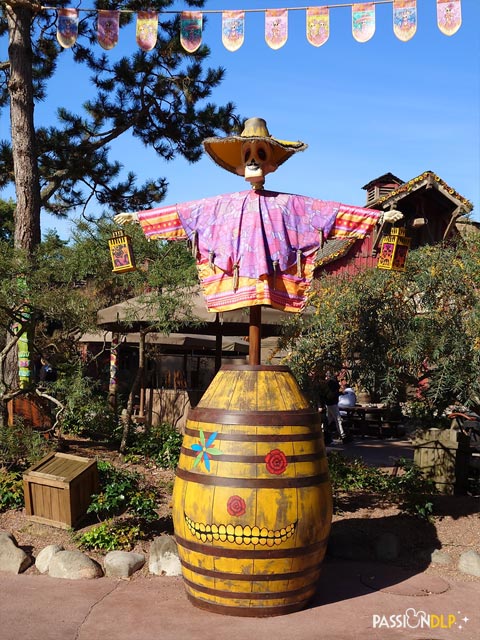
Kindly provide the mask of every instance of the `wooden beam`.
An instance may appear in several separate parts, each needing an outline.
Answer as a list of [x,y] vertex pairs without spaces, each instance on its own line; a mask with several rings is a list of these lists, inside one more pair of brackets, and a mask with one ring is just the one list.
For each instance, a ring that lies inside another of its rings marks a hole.
[[445,231],[443,238],[443,240],[446,240],[449,236],[451,232],[451,230],[456,221],[458,217],[460,217],[463,211],[463,206],[459,206],[452,212],[450,221]]

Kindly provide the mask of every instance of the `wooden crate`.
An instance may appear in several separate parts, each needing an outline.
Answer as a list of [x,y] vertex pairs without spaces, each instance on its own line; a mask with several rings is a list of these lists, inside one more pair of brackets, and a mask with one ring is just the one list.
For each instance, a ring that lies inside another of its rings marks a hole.
[[95,460],[62,453],[50,453],[23,475],[26,514],[33,520],[42,523],[63,528],[74,528],[85,515],[91,500],[91,495],[99,492],[99,481],[97,464]]
[[438,491],[443,494],[465,495],[467,493],[468,475],[471,456],[470,441],[469,436],[452,429],[444,429],[432,428],[419,435],[413,442],[414,446],[414,462],[421,470],[424,476],[434,481]]

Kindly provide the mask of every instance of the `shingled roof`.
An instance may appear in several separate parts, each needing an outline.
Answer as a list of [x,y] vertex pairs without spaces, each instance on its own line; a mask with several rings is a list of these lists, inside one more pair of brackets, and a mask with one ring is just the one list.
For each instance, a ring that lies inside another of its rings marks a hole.
[[[461,214],[469,213],[473,208],[473,204],[451,187],[432,171],[425,171],[425,172],[403,184],[386,195],[379,198],[375,204],[375,208],[387,209],[386,204],[393,204],[407,195],[422,188],[435,188],[448,198],[454,202],[457,207],[462,206]],[[393,174],[384,174],[388,176]]]

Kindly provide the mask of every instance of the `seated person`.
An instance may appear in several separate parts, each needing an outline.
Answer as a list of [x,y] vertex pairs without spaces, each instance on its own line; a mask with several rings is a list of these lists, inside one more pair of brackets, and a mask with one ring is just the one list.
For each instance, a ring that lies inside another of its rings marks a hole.
[[341,389],[338,401],[339,411],[340,409],[340,415],[345,416],[348,414],[344,411],[342,413],[342,407],[353,407],[357,404],[357,399],[355,391],[347,383],[341,384]]

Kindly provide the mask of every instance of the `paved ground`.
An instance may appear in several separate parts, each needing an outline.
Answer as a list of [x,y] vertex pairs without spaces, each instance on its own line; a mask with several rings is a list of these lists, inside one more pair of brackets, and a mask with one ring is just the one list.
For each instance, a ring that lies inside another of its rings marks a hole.
[[401,458],[413,459],[414,453],[414,449],[410,441],[406,439],[381,439],[366,437],[364,438],[355,438],[352,442],[343,444],[339,441],[335,441],[328,446],[326,450],[333,451],[340,451],[344,456],[360,458],[369,464],[385,467],[392,467],[396,459]]
[[154,577],[131,582],[106,578],[88,581],[61,580],[38,575],[18,576],[0,575],[0,639],[6,640],[245,640],[252,638],[283,640],[397,640],[455,640],[477,640],[480,633],[480,582],[448,583],[434,576],[404,574],[399,570],[379,565],[349,562],[327,562],[324,566],[316,598],[309,608],[300,612],[272,618],[231,617],[204,611],[192,605],[186,598],[181,578]]
[[[273,618],[230,617],[204,611],[194,606],[187,600],[181,578],[155,577],[128,581],[106,578],[88,581],[76,581],[55,579],[45,576],[0,574],[0,640],[246,640],[250,638],[270,640],[398,640],[477,640],[480,636],[480,581],[452,582],[430,574],[414,574],[380,564],[328,560],[324,565],[316,596],[310,607],[300,612]],[[383,466],[390,465],[395,457],[413,455],[408,442],[365,439],[353,444],[334,444],[331,448],[342,450],[348,455],[360,456]]]

